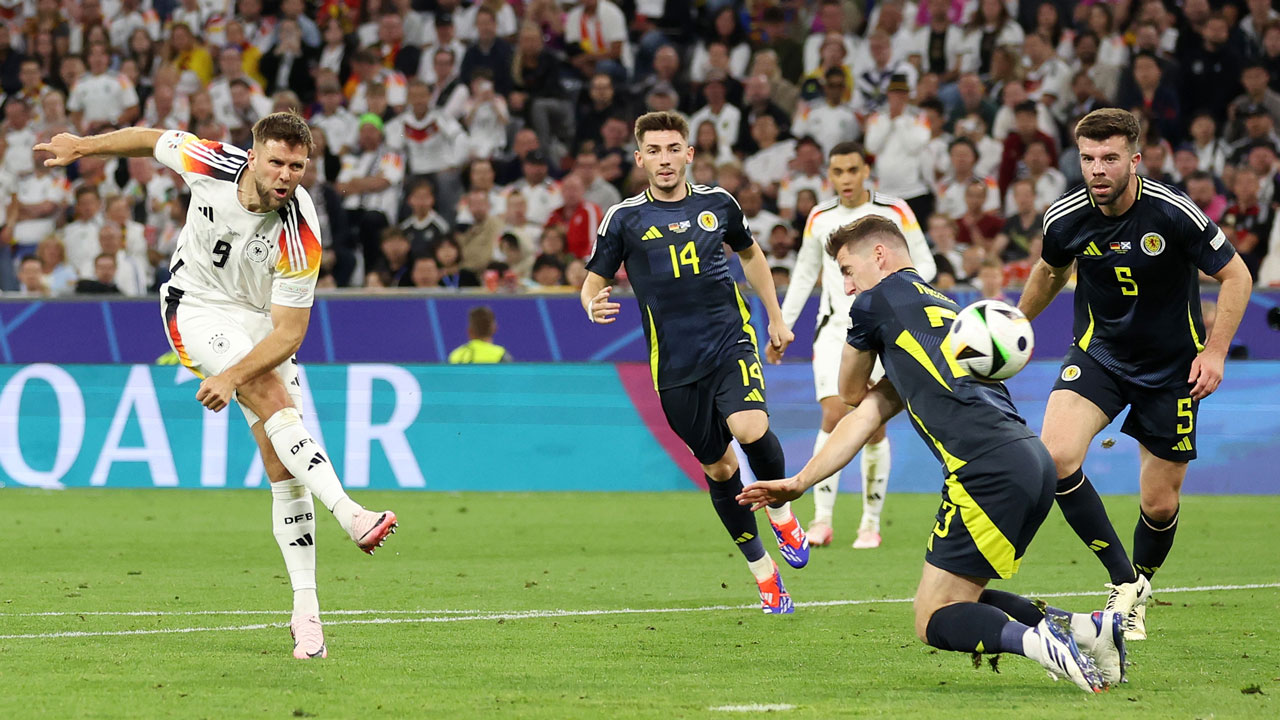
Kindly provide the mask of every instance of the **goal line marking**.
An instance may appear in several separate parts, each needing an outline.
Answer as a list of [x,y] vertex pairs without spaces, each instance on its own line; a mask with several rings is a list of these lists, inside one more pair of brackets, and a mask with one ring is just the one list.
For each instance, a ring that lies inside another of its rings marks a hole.
[[[482,611],[433,610],[411,611],[339,610],[323,612],[327,616],[378,615],[382,617],[325,620],[326,626],[442,623],[476,621],[539,619],[631,615],[657,615],[759,609],[757,604],[666,608],[623,608],[576,610]],[[249,631],[285,627],[286,622],[269,622],[242,625],[171,628],[156,628],[110,631],[69,631],[42,633],[0,634],[2,640],[106,637]],[[118,616],[181,616],[222,614],[227,615],[261,615],[290,614],[286,611],[199,611],[167,613],[160,611],[134,611],[130,612],[42,613],[20,613],[0,614],[0,617],[50,617],[89,615]],[[1211,585],[1161,588],[1157,594],[1265,589],[1280,588],[1280,582],[1231,585]],[[797,607],[828,607],[911,603],[914,598],[890,598],[886,599],[856,599],[802,602],[796,603]],[[1092,590],[1083,592],[1025,593],[1032,598],[1084,597],[1102,594]],[[421,617],[406,617],[402,615],[426,615]],[[384,617],[397,614],[402,617]]]

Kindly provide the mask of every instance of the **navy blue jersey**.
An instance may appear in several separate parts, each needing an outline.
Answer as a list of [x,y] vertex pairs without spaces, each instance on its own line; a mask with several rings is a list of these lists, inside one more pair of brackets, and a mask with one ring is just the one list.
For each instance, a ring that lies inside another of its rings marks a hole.
[[1135,176],[1138,185],[1135,204],[1119,217],[1110,217],[1095,206],[1084,185],[1063,195],[1045,213],[1042,257],[1050,266],[1062,268],[1077,260],[1077,284],[1074,301],[1074,343],[1103,366],[1139,386],[1148,388],[1185,387],[1190,366],[1205,339],[1200,303],[1198,269],[1213,276],[1237,254],[1220,229],[1182,192],[1161,183]]
[[687,197],[677,202],[658,201],[647,191],[611,207],[601,220],[594,248],[586,266],[588,270],[611,280],[623,263],[637,299],[648,346],[656,390],[692,383],[714,372],[732,353],[756,352],[755,333],[750,324],[750,313],[732,277],[724,245],[741,252],[755,243],[738,202],[724,189],[689,184]]
[[883,279],[876,287],[858,294],[850,310],[852,325],[847,337],[848,344],[859,350],[875,352],[881,359],[888,378],[898,392],[918,433],[950,474],[991,449],[1022,439],[1035,437],[1017,411],[1004,384],[977,381],[958,365],[944,346],[950,326],[960,308],[954,302],[924,282],[914,269],[903,269]]

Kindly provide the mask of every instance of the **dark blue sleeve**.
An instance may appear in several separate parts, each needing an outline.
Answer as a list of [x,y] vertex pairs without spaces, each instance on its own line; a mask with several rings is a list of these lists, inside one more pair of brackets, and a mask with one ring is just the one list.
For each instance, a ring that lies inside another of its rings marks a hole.
[[[1188,218],[1183,223],[1183,230],[1177,235],[1184,240],[1187,255],[1191,262],[1208,275],[1213,275],[1223,269],[1237,253],[1220,228],[1211,220],[1201,215],[1204,227]],[[1266,243],[1267,238],[1259,238],[1260,242]]]
[[724,240],[735,252],[741,252],[752,246],[754,242],[753,236],[744,214],[736,200],[728,196],[726,224]]
[[[1075,258],[1066,247],[1067,243],[1063,231],[1066,219],[1054,218],[1051,223],[1047,223],[1043,226],[1041,259],[1050,266],[1056,268],[1068,267]],[[1050,217],[1046,213],[1046,218]]]
[[597,232],[594,245],[586,263],[586,269],[607,279],[613,279],[624,258],[625,243],[622,235],[625,224],[621,216],[620,209],[615,206],[606,215]]
[[847,344],[859,350],[880,352],[883,348],[883,343],[879,331],[880,322],[875,311],[877,292],[872,290],[858,294],[850,310],[851,326],[847,335]]

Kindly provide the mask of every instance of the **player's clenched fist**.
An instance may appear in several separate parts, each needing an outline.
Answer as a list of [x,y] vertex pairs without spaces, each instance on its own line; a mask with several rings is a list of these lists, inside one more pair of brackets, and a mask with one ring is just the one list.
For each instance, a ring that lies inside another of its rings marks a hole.
[[591,321],[597,324],[609,324],[617,321],[615,316],[620,310],[620,304],[610,301],[611,286],[606,286],[592,298],[588,310]]
[[195,398],[205,407],[215,412],[220,411],[226,407],[234,395],[236,388],[232,382],[220,375],[214,375],[203,380]]

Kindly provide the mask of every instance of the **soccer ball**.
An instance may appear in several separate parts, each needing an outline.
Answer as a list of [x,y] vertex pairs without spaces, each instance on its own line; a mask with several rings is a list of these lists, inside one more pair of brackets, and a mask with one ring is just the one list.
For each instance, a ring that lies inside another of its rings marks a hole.
[[1010,378],[1026,366],[1034,350],[1034,336],[1030,322],[1021,311],[1000,300],[984,299],[967,306],[957,314],[950,327],[947,345],[957,364],[979,380],[998,381]]

